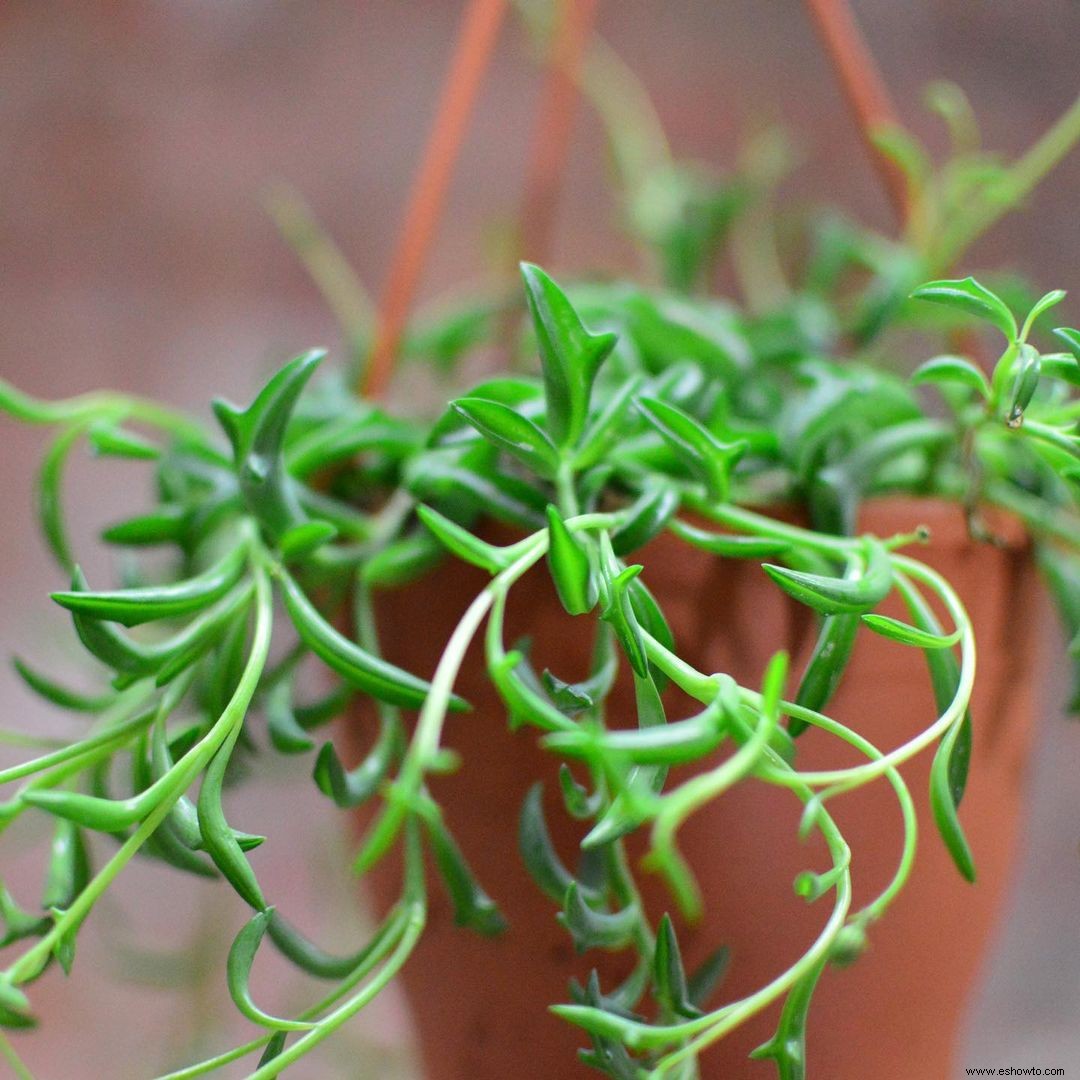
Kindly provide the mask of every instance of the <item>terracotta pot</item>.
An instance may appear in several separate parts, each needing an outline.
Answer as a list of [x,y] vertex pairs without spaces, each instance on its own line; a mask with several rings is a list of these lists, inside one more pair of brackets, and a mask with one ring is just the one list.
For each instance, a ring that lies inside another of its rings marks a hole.
[[[930,753],[903,769],[919,808],[920,844],[913,877],[884,920],[871,930],[869,950],[852,968],[826,971],[813,1003],[808,1040],[809,1076],[823,1080],[944,1080],[951,1076],[960,1019],[983,960],[1010,878],[1023,813],[1025,767],[1033,725],[1033,685],[1037,683],[1035,638],[1043,607],[1026,540],[1015,521],[995,522],[1007,543],[1002,549],[969,541],[959,509],[937,502],[895,500],[869,506],[861,528],[885,536],[928,523],[933,543],[916,554],[944,574],[962,597],[974,622],[979,653],[971,779],[961,813],[979,870],[975,887],[960,879],[934,829],[926,798]],[[479,649],[474,647],[456,688],[476,705],[473,713],[449,719],[445,741],[462,755],[461,771],[431,784],[454,833],[485,887],[502,907],[511,928],[494,941],[454,928],[448,905],[436,884],[428,930],[403,975],[428,1080],[561,1080],[598,1075],[578,1063],[574,1051],[588,1039],[547,1012],[547,1004],[567,1000],[567,981],[598,967],[606,987],[627,971],[628,956],[595,952],[576,956],[551,904],[528,879],[516,851],[516,823],[524,794],[538,778],[546,782],[546,810],[554,839],[570,866],[581,829],[561,808],[554,761],[537,749],[535,732],[507,732],[505,710],[486,682]],[[799,871],[829,866],[822,842],[796,840],[801,803],[783,790],[752,782],[742,784],[689,821],[679,838],[703,888],[708,912],[702,925],[678,928],[688,968],[722,943],[732,950],[732,968],[717,996],[729,1000],[759,987],[799,957],[829,914],[829,897],[809,906],[792,892]],[[703,670],[724,671],[757,686],[768,657],[781,645],[793,649],[796,676],[812,646],[812,624],[753,564],[711,558],[665,535],[636,558],[671,622],[681,653]],[[864,631],[831,712],[884,749],[895,748],[935,716],[922,654]],[[385,596],[380,614],[385,654],[414,671],[430,673],[453,626],[485,577],[456,565],[433,588],[423,583]],[[836,800],[830,807],[851,845],[856,908],[877,894],[894,872],[902,834],[892,789],[882,781]],[[540,571],[524,579],[511,596],[507,638],[530,634],[536,660],[569,680],[586,674],[592,621],[568,619]],[[703,1059],[704,1078],[770,1078],[773,1065],[746,1060],[749,1051],[772,1035],[778,1010],[772,1007],[712,1048]],[[800,766],[821,768],[854,763],[856,759],[816,731],[800,738]],[[398,871],[387,864],[369,879],[377,906],[385,908],[398,896]],[[664,888],[646,875],[646,902],[655,916],[672,906]],[[618,686],[611,707],[632,716],[629,688]],[[681,701],[668,710],[673,718],[693,711]]]

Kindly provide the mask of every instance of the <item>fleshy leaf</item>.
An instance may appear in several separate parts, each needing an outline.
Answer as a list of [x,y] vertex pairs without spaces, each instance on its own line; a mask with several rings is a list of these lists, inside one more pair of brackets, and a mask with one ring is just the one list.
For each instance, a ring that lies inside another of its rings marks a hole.
[[912,297],[951,307],[989,322],[998,328],[1011,343],[1017,338],[1018,328],[1015,318],[1002,299],[970,276],[964,279],[933,281],[920,286],[911,293]]
[[521,267],[529,308],[539,347],[547,406],[547,427],[555,444],[561,448],[576,445],[584,430],[594,380],[601,365],[615,345],[616,337],[613,333],[592,334],[585,328],[573,306],[558,285],[539,267],[524,262]]

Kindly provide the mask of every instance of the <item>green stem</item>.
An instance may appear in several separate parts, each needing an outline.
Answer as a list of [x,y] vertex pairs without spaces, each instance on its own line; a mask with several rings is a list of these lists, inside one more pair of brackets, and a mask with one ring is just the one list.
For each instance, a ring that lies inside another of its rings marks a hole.
[[0,1031],[0,1054],[10,1065],[13,1071],[13,1076],[18,1080],[35,1080],[30,1070],[21,1059],[10,1040],[3,1031]]
[[[342,998],[396,947],[405,928],[408,917],[408,911],[400,903],[390,913],[373,939],[362,963],[333,991],[316,1004],[298,1014],[301,1020],[314,1019]],[[156,1080],[190,1080],[208,1074],[265,1046],[274,1035],[272,1031],[260,1037],[201,1062],[161,1076]]]
[[1080,141],[1080,96],[1066,111],[1023,156],[1014,162],[988,199],[984,199],[974,210],[960,219],[960,223],[946,234],[932,261],[935,272],[954,264],[973,243],[1033,190],[1036,186]]
[[268,655],[273,617],[273,607],[269,581],[264,570],[258,566],[255,571],[256,589],[256,622],[250,654],[236,689],[221,715],[204,738],[184,756],[170,772],[171,782],[159,794],[157,803],[130,837],[83,890],[47,933],[14,963],[7,973],[14,985],[30,980],[39,974],[53,949],[66,932],[77,927],[116,877],[163,821],[173,806],[207,764],[236,727],[242,724],[255,692]]

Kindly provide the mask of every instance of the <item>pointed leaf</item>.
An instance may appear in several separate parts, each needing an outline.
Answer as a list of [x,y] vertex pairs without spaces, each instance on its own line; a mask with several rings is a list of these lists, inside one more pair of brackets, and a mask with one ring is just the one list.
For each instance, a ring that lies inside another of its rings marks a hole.
[[535,423],[506,406],[496,402],[466,397],[453,402],[452,407],[459,413],[491,443],[515,456],[539,476],[551,479],[559,468],[559,453],[550,439]]
[[141,435],[123,428],[116,423],[95,423],[87,430],[87,441],[93,452],[100,455],[136,460],[155,460],[160,458],[162,454],[161,448]]
[[240,729],[238,726],[217,751],[205,772],[197,801],[198,823],[205,850],[239,896],[257,911],[265,911],[267,905],[257,879],[234,832],[226,820],[221,801],[222,787],[226,770]]
[[484,541],[429,506],[421,505],[417,507],[417,515],[421,521],[450,553],[493,574],[505,569],[510,560],[501,549]]
[[554,850],[543,812],[543,784],[537,783],[531,787],[523,803],[519,821],[518,844],[521,856],[530,875],[543,892],[556,902],[563,902],[571,885],[576,881]]
[[641,923],[641,914],[635,905],[616,912],[597,911],[590,907],[583,897],[580,884],[576,881],[571,881],[566,892],[564,907],[558,918],[570,933],[577,951],[583,952],[589,949],[598,948],[616,951],[630,946]]
[[449,893],[455,911],[455,923],[475,930],[485,936],[496,936],[506,929],[506,922],[495,903],[479,884],[460,850],[441,819],[441,814],[424,815],[423,821],[430,835],[436,865]]
[[647,543],[662,531],[679,508],[680,498],[678,491],[671,485],[662,483],[648,486],[626,511],[622,522],[611,535],[612,546],[615,554],[621,557],[630,554]]
[[[348,682],[372,696],[389,704],[412,708],[422,705],[430,689],[430,684],[381,659],[346,638],[324,620],[296,582],[287,572],[282,571],[278,577],[283,599],[290,618],[304,644]],[[459,698],[453,695],[450,708],[461,710],[469,707]]]
[[1011,311],[1001,298],[970,277],[960,280],[938,280],[921,285],[912,292],[912,297],[951,307],[991,323],[999,329],[1010,342],[1016,339],[1018,332],[1017,323]]
[[1037,389],[1041,371],[1041,360],[1038,351],[1028,344],[1024,343],[1020,345],[1014,368],[1013,383],[1005,409],[1006,421],[1010,427],[1020,426],[1024,413]]
[[972,362],[961,357],[942,355],[925,362],[911,376],[912,383],[950,383],[964,386],[975,391],[985,400],[989,399],[991,391],[990,384],[985,374]]
[[825,615],[866,612],[881,603],[892,589],[892,571],[888,553],[878,541],[868,538],[864,542],[866,565],[863,575],[858,578],[846,577],[840,578],[794,570],[764,563],[762,569],[788,594]]
[[97,592],[79,590],[53,593],[52,599],[70,611],[95,619],[117,622],[129,627],[156,620],[181,616],[203,609],[226,594],[239,579],[247,563],[247,554],[245,548],[237,547],[230,551],[217,563],[204,572],[184,581],[133,589]]
[[290,681],[283,681],[274,687],[267,697],[265,708],[270,741],[275,750],[283,754],[300,754],[314,749],[314,742],[297,720],[292,707],[291,697],[292,687]]
[[249,509],[272,537],[277,537],[305,521],[305,516],[298,502],[294,483],[285,471],[282,451],[286,429],[300,394],[316,368],[325,356],[325,351],[312,351],[296,358],[275,374],[245,411],[219,399],[214,401],[214,412],[233,445],[235,467],[244,499]]
[[108,527],[101,534],[104,541],[118,545],[145,546],[179,542],[189,521],[189,514],[184,508],[171,504],[165,504],[148,514],[130,518]]
[[644,568],[639,564],[626,568],[608,583],[609,597],[602,611],[600,617],[612,627],[632,668],[637,675],[644,677],[648,674],[648,662],[644,649],[637,617],[630,602],[629,589],[631,583]]
[[593,382],[600,367],[615,345],[616,337],[610,333],[595,335],[586,330],[573,306],[556,283],[538,267],[523,262],[521,268],[529,308],[539,347],[547,406],[547,426],[556,445],[563,447],[576,445],[585,427]]
[[561,603],[570,615],[579,615],[588,612],[595,603],[595,592],[592,585],[589,558],[581,542],[567,527],[555,506],[549,504],[547,511],[549,541],[547,563]]
[[1053,334],[1061,341],[1076,360],[1080,364],[1080,331],[1069,328],[1061,327],[1053,330]]
[[374,795],[388,775],[397,755],[400,738],[397,723],[386,722],[375,744],[355,768],[346,771],[333,744],[327,741],[320,750],[312,774],[317,787],[341,809],[360,806]]
[[861,619],[869,628],[887,638],[905,644],[927,649],[939,649],[954,646],[960,640],[960,630],[948,635],[928,632],[887,616],[875,614],[863,614]]
[[724,501],[727,496],[730,474],[734,465],[747,449],[747,443],[740,441],[729,443],[721,442],[698,421],[679,408],[656,398],[640,397],[636,401],[637,408],[649,423],[684,462],[704,483],[709,497],[716,501]]
[[671,1015],[691,1019],[701,1016],[702,1012],[690,999],[685,972],[673,925],[669,915],[665,913],[661,920],[658,928],[653,960],[653,983],[656,995],[661,1004]]
[[62,708],[79,712],[99,712],[113,701],[112,695],[91,696],[69,689],[34,669],[17,656],[13,660],[14,668],[29,688],[43,698]]
[[681,520],[673,520],[670,525],[671,531],[693,546],[717,555],[724,557],[757,559],[785,554],[791,547],[790,542],[767,537],[749,536],[715,533],[691,525]]
[[278,549],[283,560],[287,563],[304,559],[339,535],[337,527],[329,522],[322,520],[313,520],[296,525],[282,534],[278,541]]
[[231,997],[239,1012],[260,1026],[277,1031],[288,1031],[311,1030],[315,1025],[309,1022],[288,1020],[275,1017],[260,1009],[253,1001],[249,986],[251,967],[260,944],[266,932],[273,907],[259,912],[243,927],[236,937],[229,951],[226,968],[228,989]]

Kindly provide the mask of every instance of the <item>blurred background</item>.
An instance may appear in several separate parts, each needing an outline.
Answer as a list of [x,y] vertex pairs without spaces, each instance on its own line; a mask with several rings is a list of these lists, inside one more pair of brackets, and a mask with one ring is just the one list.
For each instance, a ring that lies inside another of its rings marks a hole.
[[[295,184],[374,293],[382,283],[453,41],[461,0],[274,2],[5,0],[0,18],[0,374],[32,393],[48,397],[111,386],[205,411],[212,392],[244,401],[268,367],[313,344],[342,348],[332,316],[264,210],[260,198],[275,179]],[[859,219],[888,228],[890,214],[802,7],[796,0],[600,0],[599,29],[649,88],[677,154],[726,168],[749,127],[779,120],[793,132],[802,167],[785,190],[793,200],[834,200]],[[43,1031],[17,1043],[39,1080],[143,1079],[247,1037],[225,995],[221,961],[243,913],[213,889],[145,864],[131,870],[117,898],[101,906],[69,981],[51,971],[35,995]],[[1063,719],[1064,676],[1050,660],[1025,857],[983,987],[970,1015],[962,1064],[1056,1064],[1080,1071],[1080,855],[1080,729]],[[1080,5],[1070,0],[974,4],[966,0],[857,0],[854,7],[908,125],[934,147],[943,143],[938,122],[918,104],[926,81],[948,77],[967,91],[983,123],[986,144],[1013,156],[1027,146],[1076,96]],[[467,139],[421,294],[426,298],[484,277],[520,202],[540,78],[527,36],[512,18],[506,24]],[[306,929],[344,943],[361,930],[364,918],[343,865],[349,839],[301,769],[231,797],[232,817],[271,823],[257,870],[307,916]],[[23,653],[54,669],[70,649],[67,622],[46,598],[61,583],[40,542],[29,509],[43,434],[1,419],[0,498],[5,509],[0,538],[0,654]],[[1043,290],[1058,286],[1080,296],[1080,152],[1060,166],[1024,208],[985,237],[963,268],[1014,266]],[[578,114],[550,261],[555,270],[614,270],[629,264],[606,183],[601,131],[584,108]],[[414,1077],[405,1012],[392,994],[294,1073],[319,1078]],[[80,463],[71,474],[75,534],[84,541],[139,500],[139,470]],[[64,730],[4,666],[0,673],[3,726]],[[32,896],[41,869],[30,830],[3,839],[3,877],[16,896]],[[312,989],[283,974],[277,989],[284,1006],[306,1000]]]

